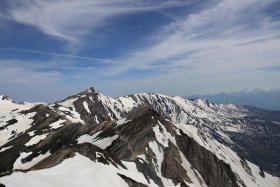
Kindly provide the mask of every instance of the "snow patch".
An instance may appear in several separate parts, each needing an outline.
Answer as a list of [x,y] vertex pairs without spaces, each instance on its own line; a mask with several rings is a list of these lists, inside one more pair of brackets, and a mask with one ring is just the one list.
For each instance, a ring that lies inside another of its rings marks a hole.
[[118,138],[118,135],[113,135],[115,136],[105,138],[103,139],[99,139],[93,142],[93,144],[103,149],[105,149],[112,144],[112,142]]
[[27,133],[29,134],[28,135],[32,137],[33,136],[35,135],[35,130]]
[[117,174],[119,173],[123,175],[127,176],[138,182],[154,187],[156,186],[154,183],[148,184],[143,175],[134,170],[136,166],[127,162],[124,164],[128,167],[133,171],[126,170],[121,168],[117,168],[112,165],[105,165],[101,163],[91,161],[90,159],[79,154],[75,154],[77,155],[72,158],[66,159],[60,164],[53,167],[41,170],[26,172],[28,173],[15,172],[10,175],[1,178],[1,182],[7,186],[11,187],[15,187],[22,186],[23,182],[25,186],[37,186],[44,187],[55,186],[59,186],[78,187],[76,186],[90,187],[94,186],[101,187],[124,187],[129,185]]
[[99,124],[99,121],[96,115],[95,114],[95,119],[94,119],[97,124]]
[[137,105],[135,101],[130,97],[119,97],[118,100],[119,101],[127,108],[130,110]]
[[100,131],[98,132],[97,132],[93,135],[91,135],[85,134],[79,137],[77,141],[78,141],[78,144],[87,143],[92,143],[97,136],[102,132]]
[[116,122],[116,126],[114,127],[117,127],[129,122],[133,120],[128,120],[125,118],[123,118],[121,119]]
[[57,129],[63,126],[63,124],[66,120],[59,119],[59,120],[49,125],[52,129]]
[[[32,121],[33,123],[33,118],[36,114],[36,112],[26,114],[20,113],[20,111],[19,110],[16,114],[2,113],[0,111],[0,115],[2,115],[5,117],[5,121],[0,121],[0,127],[6,125],[6,121],[13,120],[11,119],[16,119],[17,121],[17,122],[11,125],[0,131],[0,146],[4,145],[5,144],[9,141],[17,137],[18,135],[19,134],[24,132],[31,127]],[[16,118],[14,117],[15,115],[16,117]]]
[[64,114],[66,112],[71,114],[66,115],[67,118],[71,121],[75,123],[80,123],[84,124],[84,122],[81,118],[80,115],[76,110],[75,105],[74,107],[74,102],[79,98],[74,98],[66,100],[63,102],[57,104],[62,105],[57,109],[60,111]]
[[90,112],[88,104],[85,100],[83,103],[83,105],[84,107],[89,114],[91,114],[91,110]]
[[35,136],[28,141],[25,145],[27,146],[31,146],[38,143],[42,140],[46,138],[48,134],[41,134],[43,135],[39,135]]
[[13,168],[14,169],[28,169],[36,164],[40,161],[46,158],[51,155],[50,152],[48,152],[42,155],[41,153],[39,156],[38,156],[32,159],[31,161],[23,163],[22,160],[23,159],[32,154],[32,152],[27,152],[29,153],[24,152],[23,151],[14,163]]
[[101,132],[99,132],[92,135],[87,135],[89,134],[82,135],[82,136],[78,138],[78,142],[79,144],[86,143],[90,143],[99,147],[103,149],[105,149],[109,146],[110,146],[112,142],[118,138],[118,135],[114,135],[114,136],[101,139],[96,139],[97,137]]
[[0,151],[1,152],[3,152],[13,147],[14,146],[9,146],[7,147],[3,147]]

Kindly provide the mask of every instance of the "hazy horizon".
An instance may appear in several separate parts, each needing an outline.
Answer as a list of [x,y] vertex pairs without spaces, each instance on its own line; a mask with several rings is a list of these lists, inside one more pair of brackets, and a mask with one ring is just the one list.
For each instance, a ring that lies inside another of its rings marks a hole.
[[[279,92],[280,94],[280,88],[271,89],[257,88],[251,88],[253,89],[246,88],[239,90],[224,92],[217,92],[206,94],[196,93],[198,94],[184,95],[170,95],[157,92],[137,92],[114,96],[110,95],[107,94],[95,87],[92,88],[96,89],[99,92],[107,96],[114,98],[122,97],[123,96],[127,96],[132,94],[149,93],[162,94],[168,96],[177,96],[188,99],[193,99],[197,98],[206,99],[210,99],[207,97],[212,96],[217,96],[221,94],[237,94],[242,92],[245,90],[251,91],[255,90],[269,92],[273,91],[278,93]],[[64,95],[60,97],[57,97],[57,99],[51,100],[44,99],[42,100],[34,100],[34,97],[30,97],[30,99],[29,100],[27,95],[26,99],[19,99],[22,98],[22,94],[19,98],[15,95],[15,96],[3,93],[0,93],[0,96],[7,96],[11,99],[16,102],[35,102],[33,103],[39,102],[48,103],[52,103],[65,99],[70,96],[73,95],[75,95],[90,88],[90,87],[80,90],[76,90],[78,91],[67,94],[69,95]],[[55,91],[54,95],[56,96],[58,95]],[[222,102],[218,102],[216,103],[220,103]],[[237,103],[235,104],[239,104],[241,103]],[[216,101],[211,101],[214,102]],[[234,103],[236,102],[231,102]]]

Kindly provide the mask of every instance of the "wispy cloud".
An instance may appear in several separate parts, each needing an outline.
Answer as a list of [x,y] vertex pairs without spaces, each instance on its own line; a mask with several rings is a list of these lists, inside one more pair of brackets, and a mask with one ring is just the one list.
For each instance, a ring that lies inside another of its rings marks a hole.
[[[279,87],[280,76],[279,71],[270,71],[262,67],[278,67],[280,56],[280,20],[274,17],[275,13],[267,11],[278,0],[244,0],[240,1],[232,0],[212,0],[195,11],[187,12],[183,16],[177,17],[169,14],[171,23],[160,28],[156,34],[151,36],[149,44],[144,47],[136,49],[114,59],[94,59],[96,58],[33,50],[17,49],[27,52],[72,59],[77,61],[64,66],[56,67],[55,62],[48,63],[48,67],[37,67],[41,69],[55,67],[58,71],[51,70],[47,76],[44,71],[42,77],[53,76],[55,81],[59,81],[65,78],[90,83],[95,82],[97,87],[111,95],[119,95],[141,91],[147,91],[160,92],[172,95],[181,95],[199,93],[207,93],[223,91],[231,91],[245,87],[265,87],[272,88]],[[111,0],[101,1],[84,0],[80,1],[67,0],[53,1],[25,0],[16,7],[12,5],[8,12],[10,19],[39,28],[45,34],[56,37],[73,45],[79,42],[91,32],[110,23],[111,19],[117,16],[141,11],[162,10],[167,7],[178,6],[187,1],[164,1],[160,4],[156,1],[139,1],[125,0],[115,1]],[[95,61],[99,63],[108,62],[106,66],[78,65],[83,61]],[[37,72],[35,69],[29,70],[27,62],[25,67],[19,67],[35,77]],[[131,75],[135,72],[146,72],[141,79]],[[19,72],[24,78],[24,73],[20,70],[13,70]],[[26,77],[27,82],[32,78]],[[72,70],[72,74],[66,74]]]
[[96,0],[51,0],[47,1],[41,0],[18,0],[14,1],[5,1],[9,6],[6,12],[5,16],[15,21],[36,27],[46,34],[52,36],[56,37],[71,44],[71,46],[76,48],[81,45],[86,36],[90,34],[94,34],[95,29],[101,28],[109,24],[111,19],[121,15],[132,13],[159,10],[172,7],[180,6],[191,3],[193,1],[181,1],[177,0],[171,1],[167,0],[161,1],[157,0],[153,1],[140,0],[142,1],[126,0],[102,0],[104,1]]
[[35,70],[39,67],[34,61],[33,63],[27,62],[25,63],[20,61],[14,60],[1,60],[0,63],[1,66],[0,71],[0,84],[3,85],[10,85],[21,84],[25,85],[40,84],[50,84],[55,83],[64,79],[63,75],[57,71],[47,71],[47,72]]
[[[162,87],[161,91],[171,94],[170,90],[176,90],[176,92],[183,95],[186,90],[186,86],[192,88],[192,93],[199,92],[214,92],[217,87],[222,91],[235,89],[252,86],[257,87],[261,87],[265,84],[271,87],[277,87],[278,83],[280,79],[280,75],[271,72],[253,72],[250,70],[268,66],[275,66],[279,65],[280,37],[279,39],[280,24],[279,20],[273,18],[271,13],[266,10],[278,1],[272,0],[265,1],[259,0],[236,1],[234,0],[222,0],[217,2],[210,7],[206,7],[198,12],[186,15],[185,19],[181,19],[163,28],[155,38],[155,43],[150,46],[135,51],[117,60],[118,66],[111,67],[110,71],[106,70],[107,74],[121,74],[136,68],[146,70],[162,71],[163,72],[160,76],[138,80],[122,80],[124,87],[130,85],[132,89],[152,87],[150,88],[158,88]],[[179,80],[181,84],[173,84]],[[117,85],[122,85],[119,81]]]
[[92,57],[82,56],[70,54],[60,53],[56,53],[44,51],[31,49],[12,48],[11,48],[1,48],[4,50],[20,52],[29,53],[45,55],[53,57],[59,57],[71,59],[81,60],[92,61],[97,63],[108,64],[106,63],[111,63],[113,62],[109,59],[94,58]]
[[[175,22],[163,29],[158,41],[154,44],[146,48],[134,52],[123,59],[120,60],[122,65],[114,71],[123,71],[136,66],[140,68],[150,68],[157,64],[163,64],[163,62],[168,61],[168,67],[176,65],[187,65],[192,64],[196,66],[201,65],[205,65],[213,63],[217,64],[221,63],[223,64],[230,63],[236,66],[241,63],[247,60],[247,64],[254,61],[253,65],[257,65],[260,52],[268,52],[262,56],[265,56],[271,53],[276,53],[276,49],[280,47],[275,41],[279,40],[280,21],[271,21],[269,15],[264,15],[263,11],[267,6],[276,1],[249,0],[240,2],[232,0],[225,0],[217,3],[217,5],[209,9],[207,8],[196,14],[187,15],[183,21]],[[278,63],[276,59],[269,58],[269,63]],[[249,46],[236,46],[241,43],[245,43]],[[226,58],[230,58],[230,62]]]

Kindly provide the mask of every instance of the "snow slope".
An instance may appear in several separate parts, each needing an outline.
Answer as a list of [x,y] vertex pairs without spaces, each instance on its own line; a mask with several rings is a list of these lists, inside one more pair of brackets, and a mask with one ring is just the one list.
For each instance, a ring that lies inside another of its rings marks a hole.
[[[27,173],[16,172],[11,175],[6,177],[0,178],[0,182],[10,187],[27,186],[39,186],[43,187],[58,186],[62,186],[75,187],[79,186],[88,187],[96,186],[103,187],[113,187],[111,186],[121,187],[128,186],[126,182],[117,174],[127,175],[137,181],[147,185],[148,184],[143,175],[130,171],[110,165],[105,165],[101,163],[91,161],[90,159],[79,154],[76,154],[73,158],[65,159],[61,164],[51,168],[35,171],[31,171]],[[126,165],[133,169],[133,164],[128,162],[127,161]],[[156,186],[151,184],[150,186]],[[102,154],[99,155],[102,157]]]
[[33,121],[32,116],[33,118],[36,113],[34,112],[25,114],[23,111],[27,110],[35,106],[35,104],[27,103],[19,104],[14,102],[9,98],[5,96],[0,96],[0,146],[1,146],[8,142],[9,140],[13,139],[23,133],[29,128],[30,128]]
[[[193,187],[206,187],[209,182],[205,174],[194,165],[190,157],[186,156],[177,138],[187,136],[199,145],[191,148],[203,147],[207,151],[204,156],[208,156],[208,152],[213,153],[218,161],[230,166],[239,186],[245,185],[249,187],[261,186],[280,187],[279,178],[262,171],[258,166],[240,157],[237,153],[233,151],[233,147],[237,145],[232,138],[231,133],[248,133],[253,134],[257,131],[266,132],[270,129],[261,129],[258,124],[268,123],[265,118],[253,119],[257,125],[251,123],[252,111],[242,106],[230,104],[216,104],[203,99],[188,100],[178,97],[171,97],[159,94],[144,93],[121,97],[114,99],[106,96],[91,88],[83,92],[51,105],[44,105],[49,111],[43,107],[35,108],[36,104],[17,104],[5,96],[0,96],[0,157],[7,159],[1,161],[0,171],[7,171],[6,161],[13,164],[11,169],[29,169],[39,163],[52,161],[54,155],[59,155],[57,159],[62,161],[49,168],[26,172],[14,172],[10,175],[0,177],[0,182],[8,186],[78,186],[128,186],[128,180],[133,183],[139,183],[149,186],[181,186],[180,183]],[[105,152],[95,152],[96,161],[92,160],[91,156],[92,152],[86,148],[79,148],[86,144],[96,146]],[[109,162],[103,153],[107,153],[117,159],[116,163]],[[58,154],[68,149],[74,152],[64,157]],[[270,119],[275,126],[280,123],[277,119]],[[199,158],[194,158],[195,162],[199,162]],[[8,159],[10,154],[14,161]],[[82,156],[78,151],[88,156]],[[172,176],[176,171],[178,176]],[[33,108],[32,112],[25,112]]]

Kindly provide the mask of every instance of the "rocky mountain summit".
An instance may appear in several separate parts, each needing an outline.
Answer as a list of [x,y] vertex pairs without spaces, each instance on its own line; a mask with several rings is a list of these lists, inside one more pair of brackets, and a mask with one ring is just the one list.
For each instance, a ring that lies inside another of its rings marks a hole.
[[130,95],[113,99],[104,95],[92,87],[82,92],[52,104],[40,103],[16,103],[6,96],[0,96],[0,186],[97,186],[123,186],[138,187],[154,186],[167,187],[172,186],[193,187],[245,187],[264,186],[279,187],[280,161],[280,112],[268,111],[260,109],[230,104],[216,104],[206,100],[188,100],[178,97],[171,97],[163,95],[146,93]]

